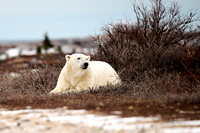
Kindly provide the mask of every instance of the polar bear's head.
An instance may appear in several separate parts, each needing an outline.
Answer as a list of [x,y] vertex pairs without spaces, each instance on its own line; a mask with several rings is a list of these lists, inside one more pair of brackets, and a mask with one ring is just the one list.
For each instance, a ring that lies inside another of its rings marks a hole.
[[83,54],[73,54],[71,55],[66,55],[66,59],[69,64],[74,68],[77,69],[83,69],[84,70],[88,68],[90,59],[90,56],[87,56]]

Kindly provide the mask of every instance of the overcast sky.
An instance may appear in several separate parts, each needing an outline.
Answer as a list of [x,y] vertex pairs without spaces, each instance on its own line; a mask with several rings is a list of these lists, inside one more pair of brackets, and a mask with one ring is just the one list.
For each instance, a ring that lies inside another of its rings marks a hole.
[[[67,38],[74,37],[79,37],[92,36],[101,32],[102,27],[106,24],[110,23],[114,23],[123,20],[130,20],[135,21],[135,16],[132,10],[131,2],[136,0],[0,0],[0,41],[26,40],[38,40],[42,39],[46,31],[51,39]],[[198,15],[200,16],[200,0],[176,0],[181,6],[183,11],[186,12],[192,9],[198,9]],[[150,5],[148,0],[140,0],[146,4]]]

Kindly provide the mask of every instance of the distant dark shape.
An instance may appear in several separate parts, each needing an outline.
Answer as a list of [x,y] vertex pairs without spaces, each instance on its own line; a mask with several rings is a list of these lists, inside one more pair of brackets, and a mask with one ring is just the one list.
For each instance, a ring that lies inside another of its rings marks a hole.
[[78,45],[82,45],[82,42],[77,40],[76,39],[73,43],[73,44]]
[[51,42],[46,32],[44,38],[43,43],[43,47],[45,50],[46,51],[50,48],[54,47],[54,46]]

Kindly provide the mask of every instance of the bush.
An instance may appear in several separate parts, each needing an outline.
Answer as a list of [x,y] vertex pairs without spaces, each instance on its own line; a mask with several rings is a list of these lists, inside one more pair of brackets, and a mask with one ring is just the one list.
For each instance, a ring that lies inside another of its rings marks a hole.
[[38,55],[42,53],[42,47],[41,46],[37,46],[36,51],[37,56]]
[[135,4],[133,5],[134,9],[137,19],[137,23],[129,23],[131,22],[124,23],[112,24],[104,28],[104,34],[96,37],[95,40],[97,47],[94,58],[99,60],[103,60],[111,64],[119,73],[124,80],[134,80],[143,73],[152,69],[156,68],[159,74],[162,70],[180,69],[180,65],[179,59],[185,58],[186,43],[190,42],[190,46],[193,46],[200,42],[195,41],[200,35],[200,30],[192,28],[192,23],[199,21],[195,18],[195,13],[191,13],[187,16],[182,15],[177,4],[173,2],[168,8],[164,5],[162,0],[152,0],[152,6],[149,10],[145,5],[139,6]]
[[16,74],[15,76],[12,76],[8,73],[3,75],[3,80],[1,81],[2,87],[0,88],[0,92],[3,92],[4,94],[15,95],[20,95],[37,96],[41,96],[48,95],[51,90],[55,88],[59,74],[63,66],[63,64],[58,64],[60,65],[53,65],[49,66],[45,65],[38,67],[34,69],[29,69],[19,70]]
[[[195,13],[189,13],[189,15],[182,15],[179,7],[177,3],[172,3],[169,7],[165,6],[163,0],[152,0],[152,5],[150,9],[143,4],[140,6],[135,4],[133,5],[137,20],[136,23],[127,22],[125,23],[111,24],[105,27],[103,35],[99,35],[94,38],[97,46],[95,50],[94,58],[108,62],[117,70],[121,78],[125,82],[136,82],[136,84],[145,84],[150,88],[154,87],[159,90],[162,88],[171,92],[176,92],[178,93],[181,88],[181,92],[192,92],[196,86],[195,83],[199,83],[198,77],[200,67],[199,44],[200,29],[192,26],[193,23],[199,21]],[[165,87],[165,80],[169,80],[169,82],[173,82],[170,87],[169,84]],[[176,79],[175,81],[181,84],[176,85],[171,79]],[[147,79],[152,79],[150,85]],[[169,73],[170,77],[166,76],[166,73]],[[162,83],[160,79],[165,79]],[[156,85],[158,81],[160,85]],[[177,77],[182,77],[177,79]],[[166,77],[163,77],[164,74]]]

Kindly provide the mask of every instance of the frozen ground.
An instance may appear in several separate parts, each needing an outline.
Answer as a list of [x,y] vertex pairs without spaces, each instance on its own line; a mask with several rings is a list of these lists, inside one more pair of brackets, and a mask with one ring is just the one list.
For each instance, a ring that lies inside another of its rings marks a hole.
[[55,109],[31,109],[8,111],[9,110],[0,109],[0,132],[3,133],[36,133],[34,132],[41,133],[56,133],[54,132],[65,133],[67,132],[72,133],[106,133],[110,132],[129,133],[162,133],[200,133],[200,120],[188,121],[181,120],[171,121],[167,121],[161,120],[160,116],[154,117],[127,117],[123,118],[116,115],[122,113],[117,111],[111,113],[114,115],[105,115],[89,111],[81,110],[67,110],[67,106],[63,108]]
[[[9,50],[6,50],[4,54],[0,54],[0,60],[4,60],[8,58],[18,57],[23,55],[36,55],[36,48],[22,47],[18,46],[18,47],[7,49]],[[70,44],[62,46],[62,51],[65,53],[70,53],[74,51],[75,49],[75,52],[86,53],[90,54],[94,51],[93,50],[92,48],[82,47],[77,46],[72,44]],[[47,53],[55,53],[53,54],[57,53],[56,46],[55,48],[51,48],[47,50]],[[46,53],[44,50],[41,51],[43,54]]]

